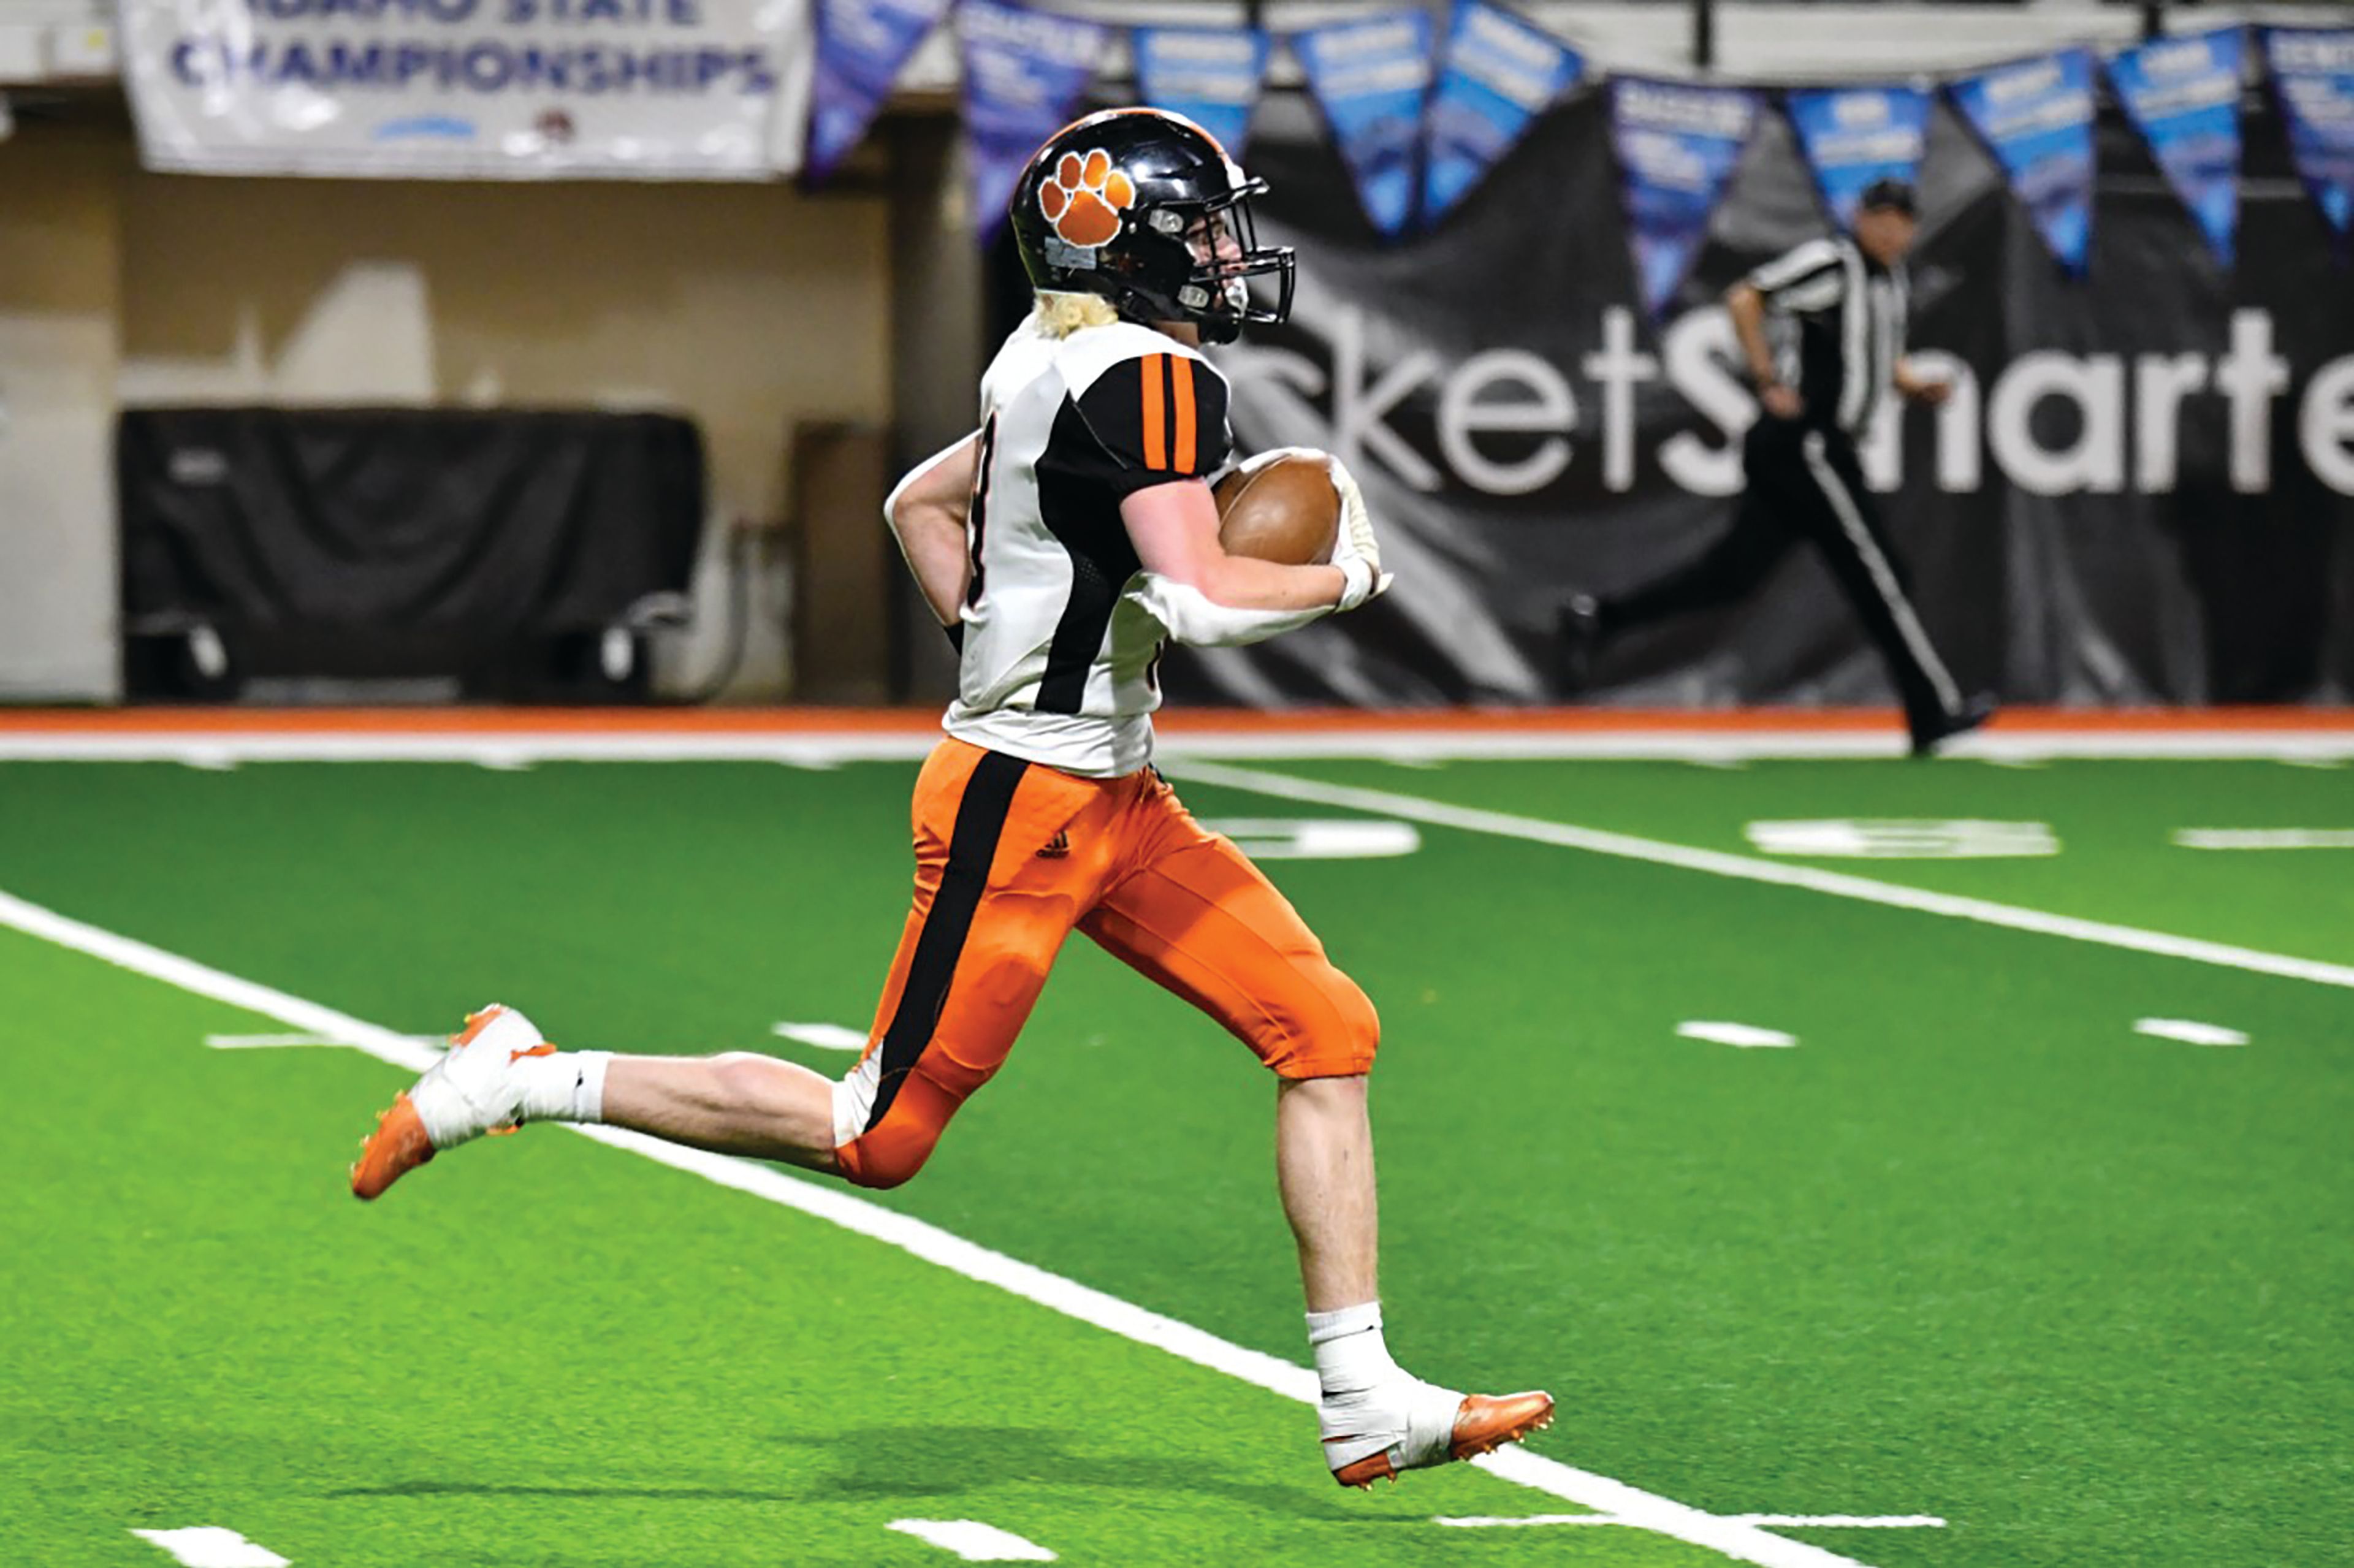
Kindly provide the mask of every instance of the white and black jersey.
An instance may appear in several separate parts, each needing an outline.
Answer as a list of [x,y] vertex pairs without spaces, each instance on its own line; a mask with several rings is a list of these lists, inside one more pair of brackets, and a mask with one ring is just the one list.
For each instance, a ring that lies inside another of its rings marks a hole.
[[1909,285],[1903,267],[1884,268],[1867,258],[1850,238],[1809,240],[1752,271],[1747,281],[1765,298],[1776,350],[1777,374],[1802,397],[1808,423],[1838,429],[1852,437],[1862,435],[1893,380],[1896,361],[1903,353]]
[[944,721],[949,733],[975,745],[1078,775],[1107,778],[1132,773],[1149,761],[1163,626],[1130,592],[1140,567],[1119,512],[1125,496],[1155,484],[1205,477],[1225,464],[1229,448],[1226,383],[1197,353],[1152,329],[1119,321],[1052,337],[1032,317],[1006,341],[982,380],[978,475],[966,531],[972,571],[962,619],[960,691]]

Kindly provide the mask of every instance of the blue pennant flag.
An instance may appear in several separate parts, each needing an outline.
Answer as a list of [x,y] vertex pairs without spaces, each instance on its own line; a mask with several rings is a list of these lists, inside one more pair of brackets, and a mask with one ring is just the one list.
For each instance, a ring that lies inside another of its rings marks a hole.
[[1952,85],[1956,104],[1991,149],[2050,249],[2070,271],[2082,276],[2088,263],[2094,165],[2093,61],[2087,50],[2073,49],[2006,66]]
[[1211,133],[1236,163],[1242,161],[1250,116],[1257,100],[1271,47],[1269,36],[1258,28],[1137,28],[1133,36],[1136,79],[1142,102],[1187,116]]
[[2300,175],[2333,229],[2342,237],[2354,230],[2354,29],[2267,28],[2264,37],[2265,49],[2286,119],[2293,157]]
[[1426,12],[1408,11],[1330,26],[1294,35],[1289,40],[1310,89],[1332,129],[1367,217],[1383,237],[1395,236],[1408,224],[1414,205],[1416,155],[1420,138],[1420,123],[1431,76],[1431,21]]
[[810,178],[820,181],[832,173],[860,141],[887,99],[908,58],[941,19],[948,0],[822,0],[818,7],[805,169]]
[[1904,85],[1793,91],[1787,103],[1804,155],[1812,169],[1824,199],[1840,228],[1851,225],[1863,190],[1885,176],[1914,182],[1925,154],[1930,100],[1926,90]]
[[1091,79],[1108,31],[1103,25],[991,0],[960,0],[955,18],[962,52],[964,119],[969,137],[976,231],[983,245],[993,240],[1007,218],[1007,206],[1022,173],[1036,149],[1069,122]]
[[1708,87],[1622,77],[1611,84],[1612,135],[1622,174],[1633,249],[1643,302],[1654,316],[1660,314],[1687,275],[1755,122],[1757,97],[1748,90]]
[[2200,35],[2154,40],[2119,52],[2107,62],[2111,82],[2128,115],[2146,138],[2162,172],[2199,224],[2219,260],[2228,267],[2232,260],[2238,212],[2238,177],[2241,156],[2240,101],[2243,49],[2243,29],[2234,26]]
[[1432,224],[1449,210],[1518,143],[1530,122],[1583,74],[1583,61],[1575,50],[1504,9],[1482,0],[1460,0],[1455,9],[1444,61],[1432,101],[1424,175],[1423,220]]

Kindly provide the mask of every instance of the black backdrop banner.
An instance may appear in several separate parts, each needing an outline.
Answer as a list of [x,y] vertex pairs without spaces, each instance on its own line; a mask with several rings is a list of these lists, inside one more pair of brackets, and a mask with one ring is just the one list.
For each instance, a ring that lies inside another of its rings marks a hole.
[[[1738,436],[1755,412],[1719,294],[1750,265],[1829,226],[1787,122],[1764,115],[1691,277],[1657,324],[1641,311],[1601,96],[1588,93],[1548,114],[1436,233],[1398,245],[1379,241],[1354,206],[1345,173],[1296,98],[1261,103],[1250,163],[1274,185],[1261,228],[1301,252],[1293,320],[1223,352],[1239,449],[1303,443],[1340,452],[1363,484],[1399,586],[1376,605],[1266,645],[1172,653],[1168,682],[1178,696],[1261,704],[1843,703],[1889,701],[1886,679],[1818,560],[1797,548],[1749,603],[1614,642],[1582,693],[1564,685],[1558,610],[1571,591],[1617,592],[1688,561],[1729,524],[1740,481]],[[2354,700],[2354,276],[2296,176],[2270,101],[2248,115],[2240,261],[2225,271],[2130,128],[2104,112],[2091,281],[2064,277],[1988,154],[1943,101],[1932,117],[1914,277],[1913,350],[1960,383],[1946,408],[1898,413],[1867,448],[1867,464],[1913,573],[1923,620],[1963,684],[2020,703],[2203,703]]]
[[[134,698],[235,695],[256,681],[443,682],[453,694],[515,700],[606,700],[642,689],[642,661],[620,692],[594,656],[599,639],[646,596],[685,588],[704,521],[705,484],[701,437],[692,422],[673,416],[580,411],[185,408],[126,409],[117,430],[128,683]],[[199,677],[170,657],[195,626],[219,639],[227,667]]]

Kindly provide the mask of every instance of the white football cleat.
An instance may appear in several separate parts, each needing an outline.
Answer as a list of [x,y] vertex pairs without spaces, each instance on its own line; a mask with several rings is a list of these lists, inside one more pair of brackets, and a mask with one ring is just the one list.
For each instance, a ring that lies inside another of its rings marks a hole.
[[486,1134],[515,1131],[523,1091],[512,1068],[523,1058],[549,1055],[557,1051],[520,1012],[495,1003],[468,1016],[466,1029],[451,1037],[449,1051],[383,1114],[351,1171],[352,1192],[362,1200],[373,1200],[406,1173],[430,1160],[437,1153]]

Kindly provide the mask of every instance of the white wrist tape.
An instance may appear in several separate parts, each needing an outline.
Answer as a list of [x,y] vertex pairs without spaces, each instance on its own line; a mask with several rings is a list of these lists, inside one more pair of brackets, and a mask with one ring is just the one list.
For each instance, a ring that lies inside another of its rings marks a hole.
[[1195,646],[1235,646],[1255,643],[1309,624],[1331,612],[1335,606],[1320,606],[1290,611],[1243,609],[1217,604],[1192,586],[1149,572],[1142,574],[1137,598],[1176,641]]

